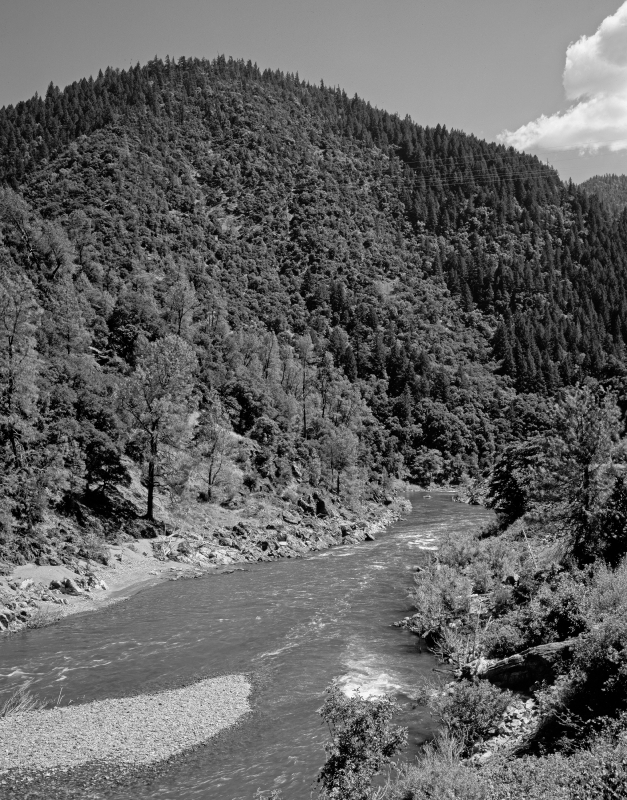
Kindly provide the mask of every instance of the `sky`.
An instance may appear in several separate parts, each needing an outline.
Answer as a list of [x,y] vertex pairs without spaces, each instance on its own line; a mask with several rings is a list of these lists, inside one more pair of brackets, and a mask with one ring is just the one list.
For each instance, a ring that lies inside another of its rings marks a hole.
[[580,181],[592,175],[610,172],[627,173],[627,3],[618,0],[301,0],[0,0],[0,107],[44,92],[51,81],[61,87],[108,66],[123,68],[159,56],[240,57],[266,67],[299,73],[301,78],[340,87],[388,111],[410,116],[421,125],[442,124],[532,152],[556,166],[562,177]]

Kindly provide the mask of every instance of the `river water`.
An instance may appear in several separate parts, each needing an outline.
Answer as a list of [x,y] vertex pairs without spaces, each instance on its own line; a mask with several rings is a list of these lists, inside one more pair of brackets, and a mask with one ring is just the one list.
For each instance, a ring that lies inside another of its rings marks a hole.
[[412,610],[406,592],[412,581],[412,568],[443,533],[478,527],[491,518],[490,511],[453,502],[446,493],[411,493],[412,513],[370,542],[321,552],[304,559],[250,565],[245,571],[157,585],[103,611],[68,618],[52,628],[25,632],[4,641],[0,648],[0,690],[32,679],[32,689],[40,696],[66,704],[161,690],[204,676],[237,672],[250,674],[254,681],[253,712],[237,726],[150,779],[128,789],[104,789],[97,797],[220,800],[252,800],[257,790],[282,789],[285,800],[302,800],[315,793],[315,777],[323,761],[327,732],[317,713],[331,680],[338,679],[346,691],[358,689],[366,696],[392,692],[404,707],[398,721],[410,727],[409,759],[432,732],[432,723],[420,710],[412,709],[409,696],[421,679],[430,676],[435,662],[418,638],[390,625]]

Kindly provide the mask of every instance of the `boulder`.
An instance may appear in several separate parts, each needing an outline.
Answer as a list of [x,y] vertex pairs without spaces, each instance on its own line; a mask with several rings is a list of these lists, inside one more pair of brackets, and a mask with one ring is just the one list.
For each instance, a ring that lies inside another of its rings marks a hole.
[[312,496],[315,503],[315,512],[318,517],[333,518],[339,516],[333,504],[328,497],[319,492],[315,492]]
[[284,511],[282,515],[283,520],[288,523],[295,525],[300,524],[301,521],[300,518],[286,511]]
[[316,511],[316,507],[314,506],[312,502],[309,502],[303,498],[299,498],[297,505],[306,514],[315,515]]
[[78,595],[84,593],[73,579],[68,577],[63,580],[62,585],[62,590],[65,594]]
[[61,582],[55,579],[52,579],[48,587],[52,590],[59,590],[63,588],[63,586]]
[[376,538],[373,533],[366,531],[364,537],[366,542],[367,541],[376,541]]

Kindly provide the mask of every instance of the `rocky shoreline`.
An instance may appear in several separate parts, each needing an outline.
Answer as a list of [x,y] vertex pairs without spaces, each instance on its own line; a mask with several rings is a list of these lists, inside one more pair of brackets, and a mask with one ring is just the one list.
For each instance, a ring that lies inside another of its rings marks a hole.
[[360,514],[336,507],[329,497],[318,492],[284,508],[263,509],[246,517],[234,514],[234,524],[203,529],[197,526],[150,538],[132,539],[109,548],[108,565],[78,560],[71,565],[39,566],[32,564],[15,567],[11,575],[0,577],[0,632],[11,633],[52,623],[69,614],[94,610],[128,597],[140,589],[163,581],[229,571],[250,563],[302,557],[319,550],[371,540],[393,522],[408,512],[410,504],[406,498],[388,499],[385,504],[368,503]]

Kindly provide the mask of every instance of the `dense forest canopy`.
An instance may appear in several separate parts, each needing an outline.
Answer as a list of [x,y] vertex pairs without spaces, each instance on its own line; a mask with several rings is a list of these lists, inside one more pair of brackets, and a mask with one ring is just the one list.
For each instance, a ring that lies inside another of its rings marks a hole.
[[601,176],[594,176],[580,184],[580,187],[589,193],[597,195],[607,210],[612,215],[620,215],[627,207],[627,176],[623,175],[609,174]]
[[[568,183],[535,158],[443,127],[426,128],[378,109],[340,90],[221,57],[214,60],[158,60],[124,71],[113,69],[0,111],[0,424],[3,548],[15,558],[50,507],[70,509],[127,482],[132,464],[141,466],[150,498],[156,491],[181,492],[199,462],[209,477],[204,497],[211,498],[216,457],[241,465],[241,491],[275,490],[290,483],[295,468],[313,486],[324,485],[341,494],[357,485],[381,492],[389,475],[425,482],[454,482],[488,473],[500,448],[541,428],[562,390],[589,378],[621,388],[627,328],[627,215],[610,216],[596,196]],[[238,453],[227,452],[224,430],[240,440]]]

